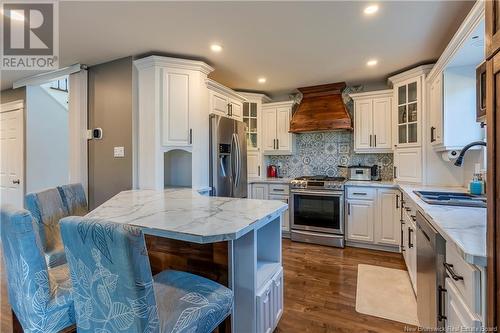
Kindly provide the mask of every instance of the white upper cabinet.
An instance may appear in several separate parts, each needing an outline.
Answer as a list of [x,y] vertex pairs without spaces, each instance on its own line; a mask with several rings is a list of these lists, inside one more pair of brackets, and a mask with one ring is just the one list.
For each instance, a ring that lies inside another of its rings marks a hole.
[[350,96],[354,101],[354,133],[355,143],[354,150],[359,153],[390,152],[392,149],[392,128],[391,115],[392,111],[391,107],[392,103],[392,90],[384,90],[371,92],[352,94]]
[[[186,151],[191,155],[191,165],[205,165],[208,158],[208,116],[206,106],[208,102],[208,91],[205,81],[213,68],[203,62],[159,56],[150,56],[133,61],[136,69],[137,102],[135,134],[137,138],[136,155],[141,157],[136,160],[137,169],[134,182],[141,189],[164,189],[165,171],[164,153],[171,150],[180,149]],[[208,186],[208,169],[198,168],[192,168],[192,186]]]
[[289,155],[293,153],[295,144],[295,138],[293,134],[289,132],[291,114],[292,114],[293,101],[283,102],[267,103],[262,105],[262,143],[263,153],[269,155]]
[[243,103],[246,99],[241,95],[235,91],[217,82],[207,78],[206,83],[209,90],[209,113],[221,115],[230,118],[241,121],[243,121]]
[[429,101],[429,121],[427,129],[429,132],[428,141],[436,151],[442,151],[459,150],[472,141],[483,140],[483,132],[476,120],[476,68],[485,60],[483,43],[484,39],[484,12],[477,10],[466,19],[441,56],[427,78]]
[[393,132],[392,136],[394,152],[394,177],[400,181],[419,183],[423,182],[422,136],[422,125],[424,122],[424,116],[426,108],[424,102],[424,96],[423,92],[426,91],[426,76],[434,65],[423,65],[391,77],[389,79],[393,86],[393,90],[394,98],[393,102],[392,125]]

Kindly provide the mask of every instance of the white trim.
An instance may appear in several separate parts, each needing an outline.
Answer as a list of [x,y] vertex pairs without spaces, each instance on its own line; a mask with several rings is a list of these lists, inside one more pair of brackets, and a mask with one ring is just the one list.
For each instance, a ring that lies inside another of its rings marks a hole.
[[22,100],[18,100],[14,101],[6,103],[0,105],[0,113],[17,110],[20,109],[24,109],[24,101]]
[[174,68],[199,71],[207,75],[215,70],[215,69],[204,62],[200,61],[184,59],[168,57],[158,56],[149,56],[134,61],[134,65],[139,69],[144,69],[149,67],[160,66],[166,66],[170,68]]
[[253,93],[249,92],[235,91],[239,94],[245,97],[250,100],[250,99],[255,100],[261,101],[263,103],[271,103],[272,101],[272,99],[266,95],[261,93]]
[[53,71],[45,73],[39,74],[18,80],[13,83],[13,89],[30,85],[40,85],[49,82],[54,81],[68,75],[79,72],[81,69],[87,67],[80,64],[75,64],[70,66]]
[[88,198],[88,151],[87,147],[88,143],[87,139],[88,97],[88,74],[87,70],[81,70],[77,73],[74,73],[69,76],[70,88],[69,87],[68,108],[69,112],[68,116],[69,134],[69,183],[82,183]]
[[354,100],[358,100],[366,98],[381,97],[392,97],[393,95],[393,89],[387,89],[385,90],[373,91],[349,94],[349,98],[350,97]]
[[470,35],[470,34],[481,22],[485,17],[485,1],[480,0],[476,2],[471,10],[458,29],[438,60],[435,64],[433,69],[430,72],[427,79],[430,81],[434,79],[435,76],[442,72],[450,61],[461,48]]
[[262,104],[262,108],[279,107],[292,107],[295,103],[295,101],[280,101],[282,102],[278,102],[266,103]]
[[425,75],[429,73],[432,69],[434,65],[435,64],[428,64],[426,65],[422,65],[392,76],[388,78],[388,80],[389,84],[393,84],[393,85],[409,79],[413,79],[418,76],[421,75]]
[[208,89],[222,94],[239,100],[242,102],[246,101],[245,97],[239,93],[213,80],[207,78],[205,81]]

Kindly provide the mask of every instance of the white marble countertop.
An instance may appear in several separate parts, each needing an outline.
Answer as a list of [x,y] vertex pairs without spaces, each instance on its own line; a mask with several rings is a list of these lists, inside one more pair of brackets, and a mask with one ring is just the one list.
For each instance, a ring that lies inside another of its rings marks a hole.
[[466,188],[457,187],[427,186],[423,185],[399,184],[399,188],[403,191],[406,201],[408,198],[417,205],[419,210],[429,221],[438,232],[444,237],[446,241],[455,244],[456,248],[466,261],[472,264],[485,267],[487,263],[486,242],[486,208],[459,207],[455,206],[431,205],[424,202],[414,191],[423,190],[448,191],[466,192]]
[[199,243],[210,243],[237,239],[252,230],[257,229],[278,217],[287,209],[287,204],[277,200],[259,200],[203,196],[195,190],[188,188],[171,188],[159,191],[151,190],[140,190],[124,191],[118,194],[91,212],[86,216],[92,218],[101,218],[113,222],[134,225],[142,228],[144,233],[169,238]]
[[257,183],[280,183],[287,184],[294,178],[271,178],[265,177],[267,178],[249,178],[248,180],[248,184]]

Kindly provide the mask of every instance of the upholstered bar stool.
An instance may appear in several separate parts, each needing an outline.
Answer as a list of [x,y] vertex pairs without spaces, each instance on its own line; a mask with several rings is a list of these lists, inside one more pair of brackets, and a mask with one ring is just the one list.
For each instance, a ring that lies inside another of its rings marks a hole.
[[1,236],[6,273],[9,299],[12,309],[25,332],[42,332],[47,333],[58,332],[75,324],[73,301],[71,295],[71,283],[67,265],[61,265],[53,269],[48,269],[37,233],[34,229],[34,222],[30,213],[26,210],[19,210],[9,207],[3,207],[0,211]]
[[61,220],[61,231],[72,279],[78,332],[115,332],[119,331],[134,332],[145,332],[206,333],[211,332],[221,324],[230,313],[233,302],[233,295],[231,290],[215,282],[196,275],[177,271],[164,271],[152,277],[148,255],[142,231],[138,228],[127,225],[113,223],[102,220],[77,217],[68,217]]
[[70,216],[85,216],[88,212],[88,208],[87,201],[85,193],[83,186],[79,182],[74,184],[70,184],[59,186],[57,188],[61,197],[62,201],[66,208]]
[[26,207],[31,213],[35,219],[37,231],[40,238],[43,251],[44,251],[48,266],[51,268],[66,263],[66,260],[60,234],[59,224],[59,220],[64,217],[68,216],[68,211],[63,202],[57,188],[52,188],[37,192],[27,194],[25,198]]

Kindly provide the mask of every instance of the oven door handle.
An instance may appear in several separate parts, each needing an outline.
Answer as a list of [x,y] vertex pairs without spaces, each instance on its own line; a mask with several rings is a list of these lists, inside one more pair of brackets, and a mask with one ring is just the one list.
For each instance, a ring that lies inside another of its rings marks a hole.
[[319,191],[300,191],[292,190],[291,193],[294,194],[308,195],[315,196],[321,195],[322,196],[338,197],[344,195],[344,192],[342,191],[323,192]]

